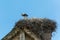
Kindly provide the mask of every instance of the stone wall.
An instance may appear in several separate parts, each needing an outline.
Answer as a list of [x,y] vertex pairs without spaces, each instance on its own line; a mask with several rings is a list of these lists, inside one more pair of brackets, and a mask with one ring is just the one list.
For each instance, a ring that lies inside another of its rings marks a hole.
[[[20,40],[20,34],[17,34],[17,35],[10,39],[11,40]],[[25,40],[35,40],[29,36],[30,35],[25,34]]]
[[51,37],[51,35],[53,34],[49,33],[43,33],[42,36],[41,40],[51,40],[52,35]]
[[21,34],[18,34],[16,35],[9,40],[20,40],[20,39],[19,35]]

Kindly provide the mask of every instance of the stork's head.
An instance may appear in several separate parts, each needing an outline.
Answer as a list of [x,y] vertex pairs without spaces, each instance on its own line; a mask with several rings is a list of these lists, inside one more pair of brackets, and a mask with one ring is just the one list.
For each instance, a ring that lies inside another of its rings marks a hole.
[[29,16],[25,13],[22,13],[23,18],[24,17],[25,17]]

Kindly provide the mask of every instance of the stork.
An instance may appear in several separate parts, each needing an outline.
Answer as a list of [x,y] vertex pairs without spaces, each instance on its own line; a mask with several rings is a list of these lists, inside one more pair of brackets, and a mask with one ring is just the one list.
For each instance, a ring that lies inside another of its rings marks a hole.
[[25,20],[29,19],[27,18],[28,16],[26,13],[22,13],[22,16],[24,17],[24,21]]

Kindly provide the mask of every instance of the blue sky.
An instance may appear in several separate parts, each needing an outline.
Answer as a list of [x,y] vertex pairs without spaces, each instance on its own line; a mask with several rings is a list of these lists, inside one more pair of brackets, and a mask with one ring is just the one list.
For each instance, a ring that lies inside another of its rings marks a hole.
[[53,33],[52,40],[60,40],[60,26],[59,28],[60,24],[60,20],[59,22],[60,18],[60,0],[0,0],[0,39],[1,40],[1,38],[2,38],[11,31],[15,24],[18,20],[22,19],[21,14],[22,13],[24,12],[28,14],[30,19],[32,17],[44,18],[48,18],[53,20],[57,22],[57,27],[56,32]]

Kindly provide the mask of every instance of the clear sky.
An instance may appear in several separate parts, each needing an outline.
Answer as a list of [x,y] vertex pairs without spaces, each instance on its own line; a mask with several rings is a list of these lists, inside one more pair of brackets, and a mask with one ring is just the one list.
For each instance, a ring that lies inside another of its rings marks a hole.
[[1,38],[2,38],[11,31],[15,24],[18,20],[22,19],[21,15],[20,14],[24,12],[28,14],[30,19],[32,17],[44,18],[48,18],[53,20],[57,22],[57,27],[56,32],[53,33],[52,40],[60,40],[60,26],[59,28],[60,24],[60,20],[59,22],[60,18],[60,0],[0,0],[0,39],[1,40]]

